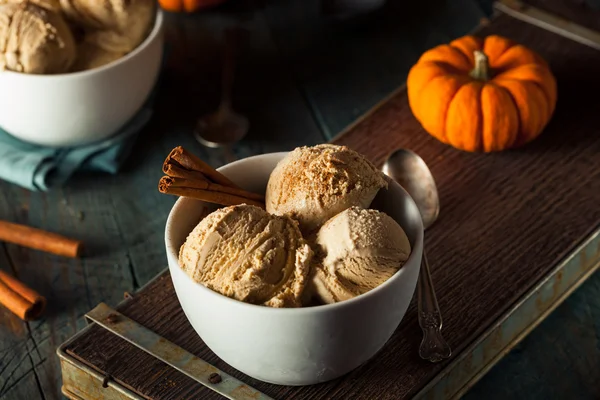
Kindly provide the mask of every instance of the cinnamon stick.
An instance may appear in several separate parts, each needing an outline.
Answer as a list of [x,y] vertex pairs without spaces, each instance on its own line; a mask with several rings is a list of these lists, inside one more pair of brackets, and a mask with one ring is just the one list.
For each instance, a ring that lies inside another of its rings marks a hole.
[[82,242],[53,233],[27,226],[0,220],[0,240],[39,250],[67,257],[78,257],[82,248]]
[[200,172],[213,182],[225,186],[240,188],[221,173],[217,171],[200,159],[180,146],[178,146],[172,150],[166,159],[163,165],[163,172],[167,169],[169,164],[174,164],[180,166],[189,171],[195,171]]
[[174,177],[195,180],[203,180],[208,181],[208,178],[199,171],[193,171],[187,170],[182,167],[171,163],[169,164],[165,163],[163,166],[163,172],[170,177]]
[[169,194],[178,196],[194,198],[200,200],[220,205],[224,205],[226,206],[244,204],[254,205],[263,208],[265,207],[264,203],[262,202],[228,193],[214,191],[190,187],[171,186],[168,182],[169,177],[163,177],[159,183],[159,191],[164,194]]
[[33,320],[39,318],[44,312],[46,304],[46,299],[42,296],[15,278],[0,270],[0,303],[20,318],[27,321]]
[[224,186],[201,180],[193,180],[169,176],[169,177],[162,177],[159,184],[164,186],[186,188],[192,188],[225,193],[261,202],[265,202],[265,197],[259,194],[240,189]]

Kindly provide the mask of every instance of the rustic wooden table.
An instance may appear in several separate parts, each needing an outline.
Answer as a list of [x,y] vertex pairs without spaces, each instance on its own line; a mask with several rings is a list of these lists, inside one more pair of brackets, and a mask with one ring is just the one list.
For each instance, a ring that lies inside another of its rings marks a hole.
[[[326,141],[402,83],[410,66],[423,50],[470,31],[485,14],[479,1],[466,0],[405,5],[392,4],[382,13],[352,21],[337,22],[321,17],[317,1],[296,2],[279,0],[259,8],[229,9],[190,16],[168,15],[168,37],[172,46],[152,123],[144,131],[122,172],[118,176],[80,175],[65,188],[47,193],[34,193],[0,182],[0,218],[44,228],[84,240],[90,254],[82,260],[65,259],[5,244],[0,247],[0,268],[8,270],[45,295],[50,303],[44,319],[27,324],[0,308],[0,399],[60,398],[60,368],[54,349],[85,325],[81,316],[101,301],[116,305],[126,292],[141,286],[165,267],[163,231],[166,216],[175,199],[157,193],[156,186],[162,161],[171,148],[183,144],[216,166],[256,153],[290,149],[296,146]],[[595,275],[472,389],[466,398],[598,398],[600,359],[600,276]],[[240,23],[250,34],[240,53],[234,105],[251,119],[251,130],[247,138],[230,152],[203,149],[189,134],[197,116],[215,108],[218,98],[220,32],[223,27]],[[600,18],[580,21],[592,26]]]

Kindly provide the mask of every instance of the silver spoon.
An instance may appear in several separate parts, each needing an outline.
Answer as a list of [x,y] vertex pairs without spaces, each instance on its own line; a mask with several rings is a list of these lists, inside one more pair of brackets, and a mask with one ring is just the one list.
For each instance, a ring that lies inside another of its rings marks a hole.
[[231,102],[231,97],[233,86],[235,67],[235,52],[237,44],[239,32],[235,29],[230,29],[225,32],[225,46],[223,62],[223,69],[221,93],[221,101],[217,111],[202,117],[198,120],[194,133],[195,138],[203,145],[213,148],[230,146],[244,137],[248,131],[249,123],[247,118],[237,113],[232,109]]
[[[440,208],[438,194],[434,178],[426,164],[418,155],[409,150],[399,149],[390,155],[382,168],[383,172],[402,186],[414,200],[420,212],[425,230],[437,220]],[[426,254],[424,248],[422,257],[421,268],[418,280],[417,292],[418,308],[418,319],[424,335],[419,350],[420,357],[431,362],[437,362],[450,357],[452,353],[451,349],[441,334],[442,318],[434,289]]]

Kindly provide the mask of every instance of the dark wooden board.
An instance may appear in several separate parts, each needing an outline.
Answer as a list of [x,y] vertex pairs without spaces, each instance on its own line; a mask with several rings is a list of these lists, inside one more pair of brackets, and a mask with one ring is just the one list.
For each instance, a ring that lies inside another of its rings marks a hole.
[[[419,152],[431,167],[439,186],[442,208],[441,219],[427,234],[426,244],[445,322],[446,335],[457,355],[600,224],[600,140],[595,131],[600,99],[595,95],[600,89],[600,81],[588,79],[600,68],[600,52],[505,16],[500,16],[479,33],[496,33],[510,37],[539,51],[549,62],[559,81],[559,102],[555,116],[541,137],[522,149],[496,154],[469,154],[452,149],[436,141],[424,132],[410,113],[403,90],[335,140],[361,151],[379,165],[392,148],[407,147]],[[169,276],[166,274],[118,309],[126,315],[253,386],[276,398],[294,399],[341,398],[403,398],[415,393],[449,362],[433,365],[420,360],[416,352],[420,338],[414,307],[410,308],[401,325],[385,348],[373,360],[341,379],[315,386],[295,388],[270,385],[247,377],[224,364],[206,347],[190,327],[177,302]],[[182,395],[219,398],[193,381],[98,327],[94,327],[67,347],[68,353],[109,374],[117,381],[151,398],[172,399]]]
[[600,0],[524,0],[523,2],[529,5],[556,15],[580,25],[593,30],[600,31]]

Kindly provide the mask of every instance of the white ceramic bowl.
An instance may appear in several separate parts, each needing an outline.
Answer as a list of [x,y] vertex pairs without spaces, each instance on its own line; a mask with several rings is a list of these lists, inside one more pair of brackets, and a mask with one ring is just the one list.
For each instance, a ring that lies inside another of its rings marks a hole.
[[77,146],[104,139],[114,134],[138,112],[150,93],[156,81],[160,68],[163,50],[163,15],[159,10],[152,31],[143,43],[127,55],[113,62],[95,69],[73,73],[50,75],[40,75],[26,74],[7,71],[0,72],[0,127],[21,140],[50,147],[65,146]]
[[[210,349],[225,362],[251,377],[274,384],[291,385],[307,385],[331,380],[349,372],[374,356],[383,346],[398,326],[406,311],[416,286],[423,247],[423,228],[418,209],[408,194],[396,182],[390,182],[390,189],[381,191],[376,200],[377,208],[389,214],[404,228],[412,246],[412,252],[404,267],[385,283],[369,292],[350,300],[334,304],[294,309],[280,309],[248,304],[223,296],[193,281],[178,267],[178,252],[188,234],[199,221],[202,213],[216,208],[202,201],[186,198],[179,198],[170,213],[166,226],[165,241],[170,272],[179,301],[190,323]],[[271,170],[287,153],[273,153],[243,159],[223,167],[219,170],[242,188],[264,193]]]

